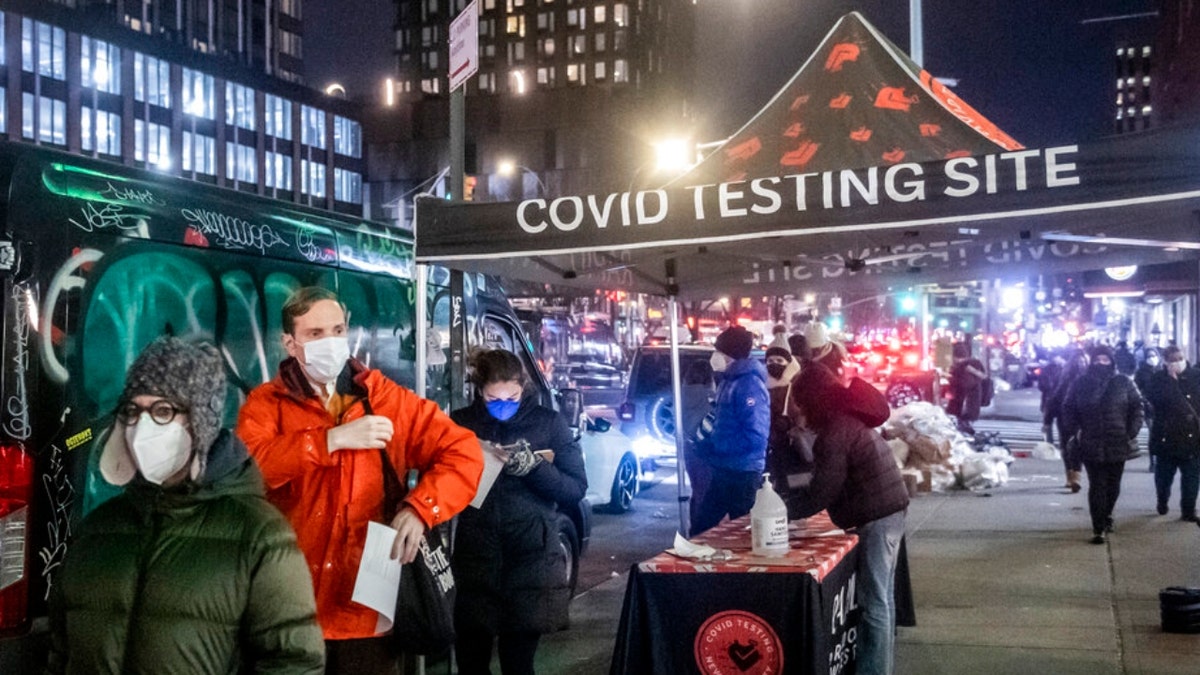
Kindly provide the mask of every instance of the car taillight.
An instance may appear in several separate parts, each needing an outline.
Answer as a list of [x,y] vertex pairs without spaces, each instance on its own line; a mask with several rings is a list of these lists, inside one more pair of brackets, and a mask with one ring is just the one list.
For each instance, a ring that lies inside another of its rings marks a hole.
[[633,421],[635,417],[635,407],[633,403],[625,400],[618,408],[617,413],[618,418],[623,421]]
[[0,630],[9,631],[23,626],[27,621],[28,600],[29,548],[29,514],[33,498],[34,458],[20,447],[12,446],[0,446]]
[[903,358],[905,366],[910,367],[916,367],[920,360],[919,354],[911,352],[907,352],[909,353],[905,353]]

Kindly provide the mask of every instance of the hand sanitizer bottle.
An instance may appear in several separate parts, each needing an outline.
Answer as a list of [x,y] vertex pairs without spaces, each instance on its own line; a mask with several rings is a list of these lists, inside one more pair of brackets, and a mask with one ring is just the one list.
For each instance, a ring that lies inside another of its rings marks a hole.
[[751,513],[752,554],[757,557],[777,557],[786,555],[789,549],[787,509],[782,499],[774,490],[771,484],[769,474],[764,474],[763,484],[756,493],[756,498]]

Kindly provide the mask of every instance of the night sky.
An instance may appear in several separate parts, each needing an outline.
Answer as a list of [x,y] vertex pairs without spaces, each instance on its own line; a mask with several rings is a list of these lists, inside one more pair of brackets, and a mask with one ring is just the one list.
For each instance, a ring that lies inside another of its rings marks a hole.
[[[1040,146],[1082,140],[1110,133],[1114,109],[1115,45],[1124,34],[1152,35],[1156,19],[1140,18],[1084,24],[1084,20],[1154,11],[1158,0],[923,0],[925,68],[938,77],[958,79],[957,94],[1026,146]],[[695,108],[707,140],[722,138],[736,131],[792,77],[840,16],[855,9],[905,52],[908,48],[908,3],[903,0],[698,0]],[[391,72],[394,13],[393,0],[305,0],[305,52],[308,84],[319,88],[334,80],[344,83],[352,97],[376,96],[383,78]]]

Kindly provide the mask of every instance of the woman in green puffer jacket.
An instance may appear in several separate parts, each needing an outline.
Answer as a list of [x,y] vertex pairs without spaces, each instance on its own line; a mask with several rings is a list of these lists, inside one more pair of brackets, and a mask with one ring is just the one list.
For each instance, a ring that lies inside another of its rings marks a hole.
[[82,521],[52,588],[49,673],[322,673],[324,665],[324,643],[317,623],[310,576],[289,524],[265,498],[262,477],[239,440],[220,428],[225,396],[225,378],[220,357],[210,345],[192,345],[174,338],[160,338],[146,348],[130,369],[113,428],[101,455],[100,470],[108,482],[127,486],[123,494],[103,504]]

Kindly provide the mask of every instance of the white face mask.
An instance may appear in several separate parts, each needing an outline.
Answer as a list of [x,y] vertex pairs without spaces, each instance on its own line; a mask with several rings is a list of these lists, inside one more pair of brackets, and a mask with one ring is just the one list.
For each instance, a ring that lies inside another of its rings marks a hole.
[[302,344],[305,360],[303,367],[307,375],[311,380],[323,384],[334,383],[350,356],[348,345],[348,339],[344,336],[330,336]]
[[173,421],[163,426],[154,422],[149,412],[142,412],[136,425],[127,426],[125,430],[126,441],[138,470],[146,480],[159,486],[167,479],[179,472],[187,463],[191,455],[192,439],[187,429],[179,422]]
[[1145,359],[1145,361],[1151,368],[1159,366],[1159,358],[1156,356],[1150,356]]
[[724,372],[728,367],[730,360],[726,355],[719,351],[714,351],[710,359],[710,364],[714,372]]
[[1173,374],[1177,375],[1183,372],[1186,367],[1186,360],[1179,360],[1177,361],[1168,361],[1166,364],[1168,371]]

